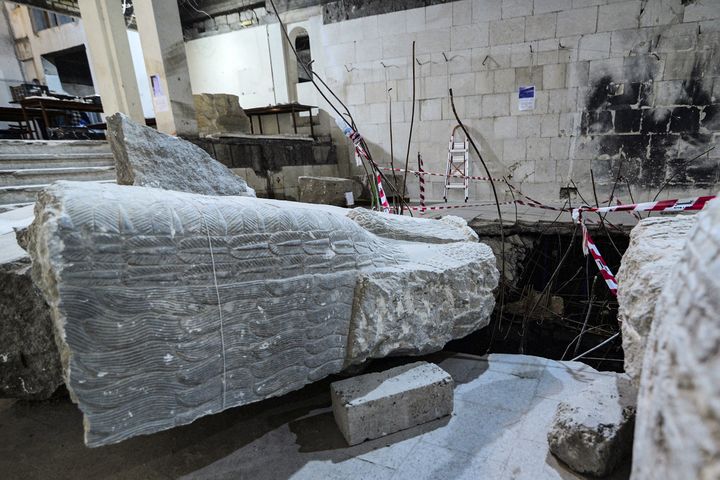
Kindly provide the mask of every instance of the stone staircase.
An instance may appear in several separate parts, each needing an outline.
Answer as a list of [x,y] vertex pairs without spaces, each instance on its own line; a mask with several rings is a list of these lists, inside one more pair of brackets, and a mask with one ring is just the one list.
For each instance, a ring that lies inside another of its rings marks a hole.
[[0,140],[0,210],[5,210],[34,202],[38,192],[53,182],[59,180],[115,182],[114,162],[109,144],[104,141],[85,141],[81,140],[63,141],[52,141]]

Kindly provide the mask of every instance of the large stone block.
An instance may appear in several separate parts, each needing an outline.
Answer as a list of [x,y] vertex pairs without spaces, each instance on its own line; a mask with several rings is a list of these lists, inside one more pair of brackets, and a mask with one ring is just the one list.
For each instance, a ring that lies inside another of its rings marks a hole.
[[631,450],[637,392],[626,375],[619,374],[605,376],[589,384],[583,391],[559,404],[548,437],[548,441],[551,452],[576,472],[601,477],[610,474],[614,469]]
[[349,192],[353,194],[353,199],[358,199],[363,190],[362,184],[355,180],[346,178],[330,177],[298,176],[298,199],[300,202],[343,206],[347,205],[345,193]]
[[645,354],[639,393],[633,456],[632,478],[637,480],[652,479],[715,479],[720,477],[720,324],[720,231],[720,202],[713,200],[703,211],[697,214],[697,223],[690,233],[678,261],[673,268],[658,300]]
[[335,207],[236,197],[204,196],[156,189],[59,181],[40,194],[29,236],[34,279],[47,298],[60,344],[66,385],[85,416],[86,443],[94,447],[188,423],[201,416],[282,394],[366,360],[387,355],[423,354],[441,349],[446,343],[487,325],[494,306],[493,290],[499,281],[494,256],[488,247],[475,241],[438,244],[392,240],[371,234]]
[[348,444],[353,445],[361,443],[366,440],[377,438],[437,419],[451,414],[453,409],[453,394],[454,382],[449,374],[436,365],[425,362],[417,362],[376,373],[371,373],[335,382],[331,386],[333,413],[337,424]]
[[255,196],[254,190],[248,186],[244,179],[236,175],[198,146],[179,138],[164,134],[146,126],[137,124],[120,112],[107,118],[108,132],[107,136],[112,149],[115,161],[118,184],[151,187],[210,195],[228,195]]
[[230,94],[214,94],[204,93],[193,95],[193,97],[198,126],[199,133],[201,137],[210,136],[215,136],[230,133],[250,133],[251,129],[250,123],[250,119],[244,112],[239,103],[239,96]]
[[655,308],[662,289],[670,279],[670,272],[680,257],[689,232],[695,224],[697,216],[653,217],[641,220],[631,231],[629,245],[623,256],[621,266],[618,271],[618,316],[621,327],[625,369],[635,385],[639,385],[646,344],[655,313]]

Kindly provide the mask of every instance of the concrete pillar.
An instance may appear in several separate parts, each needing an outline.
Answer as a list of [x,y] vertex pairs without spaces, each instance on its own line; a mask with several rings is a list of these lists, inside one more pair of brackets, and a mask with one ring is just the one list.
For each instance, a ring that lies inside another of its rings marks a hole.
[[167,134],[189,136],[197,136],[198,132],[182,29],[177,1],[161,0],[134,0],[133,4],[147,72],[149,76],[158,130]]
[[89,49],[89,56],[92,63],[104,109],[106,115],[122,112],[139,122],[144,123],[144,117],[132,61],[126,27],[122,9],[122,1],[78,0],[81,15]]

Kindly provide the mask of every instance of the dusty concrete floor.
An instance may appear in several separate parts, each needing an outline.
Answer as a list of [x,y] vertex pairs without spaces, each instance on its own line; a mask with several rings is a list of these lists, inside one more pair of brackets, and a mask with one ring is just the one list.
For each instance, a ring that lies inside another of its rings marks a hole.
[[[578,362],[557,362],[536,357],[513,355],[492,355],[486,358],[466,355],[438,355],[430,358],[453,375],[456,382],[454,415],[428,424],[348,448],[334,423],[330,407],[328,380],[288,395],[203,418],[190,425],[106,447],[87,449],[82,442],[82,420],[79,411],[66,397],[38,404],[0,400],[0,479],[69,479],[92,478],[131,479],[412,479],[577,479],[547,451],[546,433],[557,403],[602,374]],[[627,465],[612,478],[629,478]]]

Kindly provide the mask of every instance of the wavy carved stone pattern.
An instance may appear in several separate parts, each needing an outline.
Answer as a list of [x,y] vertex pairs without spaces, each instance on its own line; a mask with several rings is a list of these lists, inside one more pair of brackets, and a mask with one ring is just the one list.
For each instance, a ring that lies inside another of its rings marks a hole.
[[94,447],[185,424],[207,414],[289,392],[365,359],[394,354],[424,353],[441,349],[447,341],[467,334],[487,324],[494,304],[493,293],[498,275],[490,248],[478,243],[433,244],[390,240],[371,234],[347,217],[332,211],[246,197],[215,197],[147,188],[58,182],[40,194],[30,235],[33,277],[49,303],[60,346],[66,385],[85,416],[86,444]]

